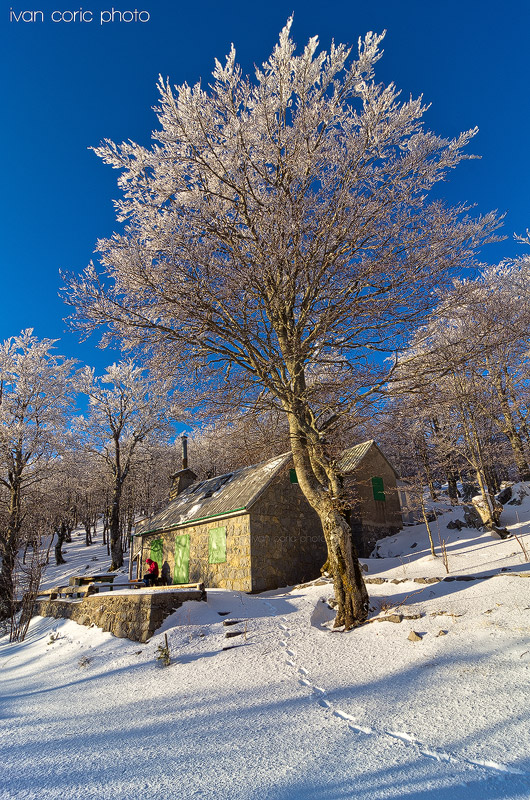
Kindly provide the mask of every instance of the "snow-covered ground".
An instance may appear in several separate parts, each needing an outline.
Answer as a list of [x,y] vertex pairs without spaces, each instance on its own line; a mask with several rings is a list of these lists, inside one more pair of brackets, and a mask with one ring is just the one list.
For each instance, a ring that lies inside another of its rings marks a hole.
[[[473,529],[447,530],[447,523],[464,515],[448,508],[431,526],[438,550],[438,536],[446,541],[450,578],[473,576],[480,579],[421,584],[413,578],[447,575],[441,558],[431,558],[424,525],[413,526],[379,544],[379,557],[366,560],[368,579],[381,578],[383,582],[369,585],[373,622],[348,633],[331,631],[330,585],[322,584],[252,595],[210,589],[207,603],[188,602],[176,612],[147,644],[141,645],[66,621],[35,618],[23,645],[1,640],[1,711],[4,723],[0,732],[1,800],[168,798],[201,798],[205,800],[380,800],[390,798],[441,800],[530,799],[530,565],[515,537],[503,541]],[[50,568],[45,584],[54,585],[72,573],[105,570],[109,563],[100,544],[85,549],[82,537],[66,548],[67,566]],[[518,506],[506,506],[502,519],[530,552],[530,496]],[[172,663],[164,668],[155,657],[167,633]],[[401,615],[402,622],[375,621],[391,615]],[[227,631],[244,631],[240,637],[224,638]],[[232,627],[222,625],[227,618],[241,621]],[[413,630],[420,640],[408,639]]]

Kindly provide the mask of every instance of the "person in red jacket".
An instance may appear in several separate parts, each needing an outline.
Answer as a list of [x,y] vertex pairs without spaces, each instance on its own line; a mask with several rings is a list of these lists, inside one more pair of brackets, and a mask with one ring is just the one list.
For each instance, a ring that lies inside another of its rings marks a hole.
[[146,563],[148,568],[146,573],[144,574],[143,579],[144,582],[147,587],[155,585],[157,579],[159,574],[158,564],[150,558],[146,558]]

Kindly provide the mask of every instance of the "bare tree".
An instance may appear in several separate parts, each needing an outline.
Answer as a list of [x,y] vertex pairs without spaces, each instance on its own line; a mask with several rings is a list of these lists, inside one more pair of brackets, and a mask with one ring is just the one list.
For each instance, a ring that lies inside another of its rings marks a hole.
[[199,478],[210,477],[263,461],[289,449],[289,438],[285,415],[276,411],[263,414],[249,413],[227,415],[222,419],[193,431],[190,441],[190,463]]
[[86,449],[103,460],[111,477],[110,544],[113,571],[123,565],[123,551],[120,527],[120,504],[124,486],[135,460],[140,456],[142,444],[168,430],[169,401],[165,380],[149,380],[144,370],[129,361],[111,365],[100,379],[96,378],[92,369],[86,368],[77,383],[78,389],[89,396],[89,411],[86,418],[80,417],[76,419],[76,425],[80,434],[84,439]]
[[95,151],[122,174],[119,181],[125,197],[117,203],[118,219],[127,223],[124,233],[98,243],[106,276],[90,264],[82,278],[69,280],[65,295],[77,311],[73,325],[87,332],[100,323],[129,344],[150,350],[155,366],[177,379],[193,380],[201,395],[243,408],[266,406],[279,409],[286,415],[292,452],[301,489],[323,523],[338,606],[335,625],[350,628],[367,619],[368,597],[345,517],[341,483],[329,443],[334,426],[387,378],[388,366],[370,357],[373,352],[399,350],[416,324],[434,304],[433,287],[447,283],[453,273],[472,264],[475,251],[499,224],[493,214],[473,221],[465,209],[426,199],[431,188],[465,157],[463,150],[474,130],[447,141],[423,129],[421,99],[400,102],[397,88],[374,83],[373,73],[382,37],[367,33],[354,59],[348,46],[332,44],[329,53],[319,51],[316,36],[297,57],[288,21],[270,58],[252,78],[243,76],[232,48],[224,66],[216,62],[212,85],[175,88],[161,80],[158,142],[150,150],[130,142],[117,145],[109,141]]
[[13,618],[16,601],[14,579],[17,551],[22,544],[22,535],[26,511],[26,502],[31,492],[57,462],[64,441],[67,424],[67,415],[72,403],[72,391],[71,376],[74,362],[52,353],[54,340],[38,340],[29,329],[5,341],[0,347],[0,483],[3,489],[1,498],[5,504],[0,520],[0,618]]

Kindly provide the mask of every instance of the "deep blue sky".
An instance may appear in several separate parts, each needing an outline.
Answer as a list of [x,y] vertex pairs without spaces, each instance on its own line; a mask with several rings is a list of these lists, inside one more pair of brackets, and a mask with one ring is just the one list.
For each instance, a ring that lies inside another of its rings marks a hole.
[[[530,5],[524,0],[503,2],[464,0],[433,3],[428,0],[330,3],[294,0],[241,1],[183,3],[173,0],[114,0],[114,9],[148,11],[150,22],[99,24],[100,13],[113,5],[87,0],[82,6],[59,0],[15,0],[3,3],[0,46],[2,98],[2,285],[0,313],[0,341],[31,326],[39,337],[61,338],[57,351],[101,368],[116,359],[116,354],[97,350],[93,341],[80,346],[76,336],[66,333],[63,319],[68,312],[57,296],[60,269],[81,270],[92,257],[96,238],[109,235],[116,227],[111,199],[118,197],[115,173],[86,148],[108,138],[118,141],[129,138],[147,145],[157,123],[152,108],[157,102],[156,81],[160,72],[174,83],[208,81],[215,57],[223,59],[233,41],[245,72],[268,57],[289,14],[295,10],[293,37],[300,47],[315,33],[327,49],[331,40],[353,43],[368,30],[388,30],[375,78],[384,82],[394,81],[406,97],[422,93],[431,106],[426,119],[429,128],[446,137],[477,125],[481,129],[471,148],[483,158],[462,164],[442,191],[451,202],[476,201],[480,213],[496,208],[507,212],[505,231],[509,240],[484,250],[483,259],[491,263],[524,250],[511,237],[530,226],[529,192],[530,182],[530,94],[529,85]],[[93,12],[93,23],[52,23],[50,13],[82,8]],[[42,10],[46,21],[29,23],[10,21],[10,11]]]

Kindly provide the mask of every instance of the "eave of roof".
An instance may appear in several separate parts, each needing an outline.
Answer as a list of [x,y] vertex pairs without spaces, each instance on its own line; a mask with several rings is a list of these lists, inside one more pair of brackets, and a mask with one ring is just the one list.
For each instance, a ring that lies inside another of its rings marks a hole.
[[[243,507],[219,514],[219,513],[202,517],[197,517],[165,528],[162,530],[175,530],[179,528],[184,528],[207,520],[216,519],[224,519],[235,515],[239,515],[249,510],[248,508]],[[163,529],[157,528],[159,529],[147,530],[142,530],[134,534],[134,536],[147,535],[153,533],[158,533]]]

